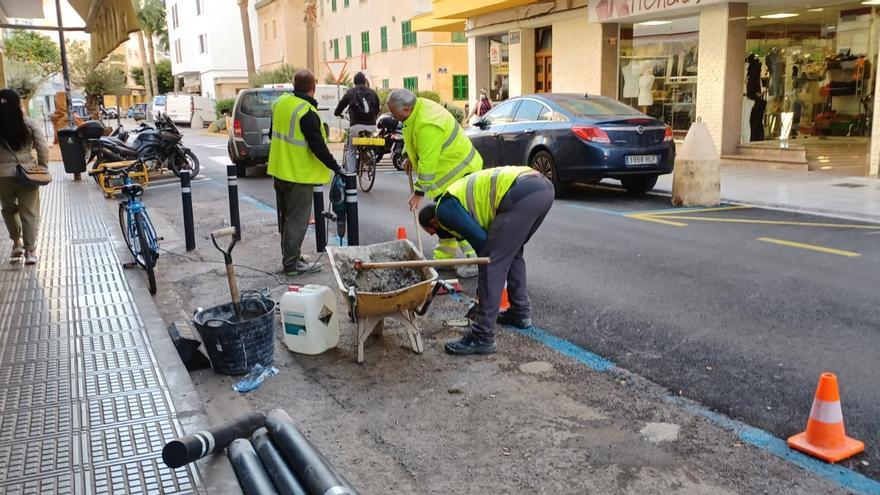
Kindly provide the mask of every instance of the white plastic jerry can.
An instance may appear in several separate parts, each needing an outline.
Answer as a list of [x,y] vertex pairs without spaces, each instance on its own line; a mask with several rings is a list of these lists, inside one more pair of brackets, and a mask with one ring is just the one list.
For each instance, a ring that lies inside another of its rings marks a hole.
[[330,288],[318,285],[292,286],[281,297],[280,308],[285,343],[289,350],[298,353],[313,355],[322,353],[338,345],[340,333],[336,298]]

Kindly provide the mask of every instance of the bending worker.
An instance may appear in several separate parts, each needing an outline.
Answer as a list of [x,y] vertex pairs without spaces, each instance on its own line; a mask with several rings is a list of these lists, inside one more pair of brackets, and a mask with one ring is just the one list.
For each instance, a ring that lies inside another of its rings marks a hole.
[[340,167],[326,145],[326,131],[321,122],[314,97],[316,86],[315,76],[309,70],[299,70],[294,75],[294,90],[292,94],[286,93],[277,99],[273,106],[270,152],[268,162],[268,174],[273,177],[283,258],[282,263],[283,272],[289,276],[320,270],[321,266],[317,261],[310,263],[301,254],[301,247],[307,231],[312,207],[314,185],[330,183],[331,171],[341,173]]
[[[553,203],[554,189],[551,181],[529,167],[512,166],[482,170],[458,180],[449,187],[436,203],[425,206],[419,213],[419,222],[427,233],[449,235],[462,239],[467,239],[480,255],[491,258],[490,264],[480,266],[477,291],[478,303],[475,319],[471,322],[469,333],[460,339],[447,342],[445,349],[449,354],[487,354],[496,352],[494,329],[496,323],[524,328],[531,327],[530,307],[526,280],[526,269],[523,256],[524,246],[542,223]],[[499,315],[499,306],[506,281],[511,308]]]
[[[407,160],[403,163],[406,170],[415,170],[417,175],[413,193],[409,199],[410,210],[416,211],[424,195],[434,199],[442,195],[455,180],[482,169],[483,160],[452,114],[440,105],[426,98],[417,98],[415,94],[406,89],[395,89],[389,95],[387,105],[394,118],[404,123],[404,141]],[[467,241],[441,238],[434,252],[434,259],[453,259],[456,254],[456,249],[460,248],[465,257],[475,257],[476,253]],[[476,275],[472,266],[462,266],[456,271],[460,277],[467,278]]]

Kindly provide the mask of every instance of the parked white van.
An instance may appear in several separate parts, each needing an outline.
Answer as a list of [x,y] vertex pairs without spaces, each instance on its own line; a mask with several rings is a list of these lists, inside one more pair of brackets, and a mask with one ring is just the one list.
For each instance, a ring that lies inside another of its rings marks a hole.
[[150,111],[151,112],[152,120],[155,121],[158,117],[166,112],[166,95],[155,95],[152,101],[152,107]]
[[211,98],[195,95],[186,95],[168,94],[166,97],[166,106],[164,112],[174,123],[181,124],[187,124],[194,128],[200,128],[205,127],[216,120],[215,100]]
[[[345,85],[316,84],[315,99],[318,103],[317,109],[322,122],[326,124],[330,127],[339,127],[346,130],[349,126],[349,121],[334,116],[333,114],[341,98],[348,89]],[[288,83],[280,83],[276,84],[265,84],[262,88],[293,90],[293,85]]]

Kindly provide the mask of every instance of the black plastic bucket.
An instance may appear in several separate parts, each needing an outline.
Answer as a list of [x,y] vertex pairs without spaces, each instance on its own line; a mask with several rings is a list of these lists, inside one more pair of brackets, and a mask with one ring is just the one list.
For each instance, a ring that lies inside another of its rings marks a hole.
[[275,331],[275,302],[260,292],[247,291],[242,293],[240,306],[243,317],[241,322],[236,317],[232,303],[221,305],[197,311],[193,318],[196,327],[208,352],[212,366],[216,372],[228,375],[238,375],[246,373],[256,364],[267,366],[273,362]]

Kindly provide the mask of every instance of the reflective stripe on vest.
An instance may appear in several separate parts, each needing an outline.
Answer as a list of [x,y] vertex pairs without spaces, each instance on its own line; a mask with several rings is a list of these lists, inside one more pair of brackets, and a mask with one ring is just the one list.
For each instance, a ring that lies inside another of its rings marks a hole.
[[[468,212],[476,219],[478,218],[476,209],[474,192],[477,175],[473,174],[468,179],[466,190],[466,200]],[[498,176],[502,169],[500,168],[495,168],[491,176],[490,183],[490,188],[489,203],[492,210],[492,216],[493,218],[496,207],[497,187],[497,182]]]
[[[425,190],[427,192],[440,189],[444,190],[448,188],[449,183],[453,181],[460,173],[466,170],[471,163],[476,153],[475,147],[471,146],[470,151],[466,158],[454,168]],[[435,177],[431,175],[431,179],[426,180],[431,180]]]
[[297,140],[295,136],[299,120],[299,113],[307,104],[303,103],[293,109],[290,120],[289,131],[287,135],[281,133],[273,129],[272,136],[295,146],[305,147],[308,144],[303,140]]

